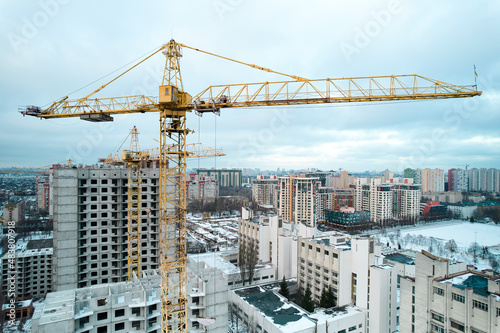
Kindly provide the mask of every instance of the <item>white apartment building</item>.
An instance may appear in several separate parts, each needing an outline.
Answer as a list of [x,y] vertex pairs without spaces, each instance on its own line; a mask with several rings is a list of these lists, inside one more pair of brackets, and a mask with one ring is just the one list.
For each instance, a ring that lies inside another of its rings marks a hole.
[[304,223],[313,228],[316,224],[316,215],[315,198],[320,181],[316,177],[304,177],[300,175],[293,175],[295,176],[279,177],[279,216],[283,218],[285,221],[297,223]]
[[292,278],[297,277],[297,237],[312,237],[316,235],[317,229],[303,224],[287,223],[277,216],[263,216],[256,218],[253,217],[251,211],[243,208],[242,212],[242,216],[238,224],[239,248],[245,247],[245,243],[252,242],[257,245],[257,254],[260,264],[270,263],[274,269],[274,274],[276,281],[283,277],[287,278]]
[[47,293],[52,291],[52,272],[53,248],[25,249],[15,252],[14,258],[11,258],[8,251],[1,259],[2,266],[1,277],[2,294],[7,295],[7,291],[11,289],[11,285],[15,286],[15,293],[17,298],[42,297]]
[[444,191],[444,170],[440,169],[431,169],[427,168],[421,170],[421,175],[422,193],[433,192],[440,192]]
[[256,202],[261,206],[271,206],[275,209],[278,205],[278,177],[273,175],[266,178],[263,176],[259,175],[254,179],[252,181],[252,199]]
[[401,279],[401,288],[400,331],[421,333],[434,332],[469,332],[473,333],[492,332],[500,332],[500,277],[468,270],[466,264],[434,256],[427,252],[423,251],[416,254],[416,261],[415,278],[408,278]]
[[[69,168],[56,168],[52,169],[51,188],[51,204],[54,227],[53,286],[52,290],[56,291],[88,287],[94,285],[127,280],[127,240],[128,236],[127,225],[127,196],[128,170],[123,167],[101,166],[103,167]],[[154,162],[151,168],[141,168],[141,271],[159,269],[159,168]]]
[[379,244],[375,244],[375,240],[370,238],[355,238],[347,239],[348,235],[342,234],[336,234],[325,237],[311,238],[307,239],[299,238],[298,258],[299,262],[298,273],[298,288],[303,293],[308,286],[312,293],[314,301],[319,303],[322,292],[331,286],[338,306],[353,304],[367,311],[367,321],[366,326],[370,332],[392,332],[396,330],[397,302],[397,270],[393,265],[382,264],[381,248]]

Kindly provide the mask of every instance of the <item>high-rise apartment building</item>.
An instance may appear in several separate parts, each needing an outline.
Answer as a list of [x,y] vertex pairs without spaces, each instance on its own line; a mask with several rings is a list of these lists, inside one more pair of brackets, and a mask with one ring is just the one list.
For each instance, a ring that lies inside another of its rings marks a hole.
[[433,192],[444,192],[444,170],[438,169],[431,169],[427,168],[422,170],[421,171],[421,175],[422,193]]
[[219,182],[219,186],[224,187],[242,187],[242,169],[203,169],[199,168],[196,172],[198,176],[211,177]]
[[365,178],[358,178],[356,187],[354,193],[354,207],[356,211],[369,211],[370,215],[371,221],[382,225],[391,219],[406,220],[413,220],[418,218],[419,214],[419,206],[421,195],[420,184],[395,183],[383,184],[380,178],[375,178],[371,179]]
[[318,190],[319,182],[318,178],[309,178],[299,175],[292,175],[294,176],[279,177],[279,187],[278,191],[279,195],[279,215],[286,221],[297,223],[303,223],[309,226],[316,226],[315,199]]
[[252,181],[252,198],[258,205],[263,206],[271,206],[275,208],[278,206],[278,177],[273,175],[266,179],[263,175],[259,175],[254,179]]
[[188,175],[189,178],[186,182],[186,190],[187,198],[193,200],[201,200],[218,197],[219,191],[218,181],[213,178],[209,177],[199,176],[193,173]]
[[[103,167],[70,168],[53,168],[51,184],[51,197],[54,229],[53,278],[53,290],[57,291],[87,287],[98,284],[123,281],[127,280],[128,211],[127,207],[128,179],[128,168],[122,167],[101,166]],[[141,271],[159,269],[159,170],[156,163],[152,163],[151,167],[141,169],[141,202],[140,207],[141,229]]]
[[457,169],[453,168],[448,170],[448,191],[453,192],[464,192],[468,191],[468,170],[462,169]]
[[421,171],[421,169],[415,169],[407,168],[405,169],[404,170],[404,178],[411,178],[415,181],[412,183],[417,184],[422,184]]
[[49,175],[37,175],[36,178],[36,189],[37,201],[38,209],[42,210],[43,211],[49,212],[50,202],[50,179]]
[[474,168],[467,170],[468,182],[468,191],[475,192],[473,191],[492,192],[500,192],[500,170],[492,168],[488,169],[482,168],[480,169]]

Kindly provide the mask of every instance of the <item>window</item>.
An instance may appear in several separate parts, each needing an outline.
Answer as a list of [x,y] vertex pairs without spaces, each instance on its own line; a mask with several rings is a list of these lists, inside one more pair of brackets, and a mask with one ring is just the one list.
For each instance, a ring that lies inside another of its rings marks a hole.
[[348,331],[351,332],[356,330],[356,326],[351,326],[353,327],[349,327]]
[[97,328],[97,333],[107,333],[107,326],[102,326],[100,327]]
[[123,323],[119,323],[115,324],[115,331],[117,331],[124,330],[125,326],[126,325],[122,322]]
[[461,295],[454,293],[452,293],[452,299],[455,301],[462,302],[460,303],[465,303],[465,297]]
[[444,289],[437,287],[433,287],[433,293],[438,295],[440,296],[444,296]]
[[432,319],[438,321],[442,323],[444,323],[444,317],[442,315],[432,312],[431,315]]
[[432,332],[445,333],[445,331],[443,327],[435,324],[433,322],[431,325]]
[[108,315],[107,317],[107,312],[100,312],[102,313],[98,313],[97,316],[98,321],[107,319]]
[[462,332],[466,331],[465,330],[465,329],[464,325],[458,322],[456,322],[452,320],[450,322],[452,328],[456,329]]
[[117,309],[119,310],[115,310],[115,317],[120,317],[124,316],[125,312],[125,310],[123,309]]
[[484,311],[488,311],[488,304],[484,303],[474,300],[473,301],[473,308],[477,308],[480,309]]

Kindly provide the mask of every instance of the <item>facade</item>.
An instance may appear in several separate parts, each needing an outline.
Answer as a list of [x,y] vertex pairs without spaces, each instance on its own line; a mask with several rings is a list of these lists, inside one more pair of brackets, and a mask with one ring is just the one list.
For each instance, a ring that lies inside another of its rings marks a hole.
[[261,206],[277,208],[278,204],[278,176],[270,176],[268,179],[263,176],[259,175],[254,179],[252,181],[252,198],[257,204]]
[[38,174],[36,177],[36,189],[37,201],[38,209],[44,211],[49,212],[50,202],[50,179],[49,175],[44,175]]
[[297,223],[303,223],[311,227],[316,226],[316,209],[315,205],[319,182],[318,178],[309,178],[299,175],[293,176],[279,177],[279,186],[278,190],[279,196],[279,216],[283,218],[285,221]]
[[197,169],[197,175],[201,177],[211,177],[219,182],[219,186],[224,187],[242,187],[242,169],[223,169]]
[[407,278],[401,279],[401,288],[400,331],[421,333],[434,332],[500,332],[500,301],[499,297],[500,291],[500,282],[499,277],[468,270],[466,264],[434,256],[428,252],[423,251],[416,254],[416,261],[415,278]]
[[411,179],[403,179],[404,183],[382,183],[381,179],[377,178],[367,179],[369,178],[358,178],[356,187],[354,191],[354,207],[356,211],[369,211],[370,215],[371,221],[383,225],[392,219],[403,220],[416,220],[419,215],[421,192],[419,184],[412,184]]
[[13,221],[17,223],[23,223],[25,220],[25,202],[22,200],[16,203],[10,203],[4,204],[3,209],[3,220],[8,221]]
[[211,199],[219,196],[219,190],[218,181],[210,177],[198,176],[195,174],[189,174],[189,178],[186,182],[186,190],[187,198],[191,200],[198,200]]
[[16,288],[16,297],[21,299],[35,297],[43,297],[47,293],[52,291],[52,278],[53,252],[53,248],[43,248],[39,249],[25,249],[21,251],[16,251],[12,261],[7,252],[2,258],[2,271],[1,279],[2,293],[6,295],[8,290],[10,290],[13,284]]
[[469,180],[468,185],[468,192],[500,192],[500,170],[492,168],[488,169],[484,168],[477,169],[476,167],[471,169],[467,170],[467,176]]
[[422,184],[422,170],[420,169],[415,169],[408,168],[404,169],[404,178],[411,178],[414,180],[414,184]]
[[302,295],[308,286],[311,290],[314,301],[319,303],[322,291],[331,287],[336,298],[337,306],[352,304],[361,308],[368,312],[366,326],[369,332],[392,332],[396,330],[397,300],[397,272],[394,266],[382,264],[381,248],[372,238],[351,238],[349,244],[345,234],[336,234],[326,237],[305,239],[299,238],[298,254],[299,266],[298,287]]
[[422,170],[421,171],[421,175],[422,193],[431,192],[444,192],[444,170],[438,169],[431,169],[427,168]]
[[[54,230],[53,281],[53,290],[57,291],[87,287],[98,284],[125,281],[127,280],[127,253],[128,225],[127,194],[128,170],[122,166],[121,167],[54,168],[52,173],[51,196]],[[141,168],[142,187],[141,192],[141,271],[159,269],[159,170],[154,162],[151,168]]]
[[448,170],[448,191],[453,192],[467,192],[468,190],[468,170],[462,169],[453,169],[455,168]]

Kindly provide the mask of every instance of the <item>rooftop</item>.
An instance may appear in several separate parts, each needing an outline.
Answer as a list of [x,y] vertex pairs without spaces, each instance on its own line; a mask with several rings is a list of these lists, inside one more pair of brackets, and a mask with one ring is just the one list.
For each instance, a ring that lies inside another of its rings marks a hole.
[[487,297],[491,294],[488,291],[488,278],[484,276],[470,272],[469,273],[465,272],[451,278],[439,281],[442,283],[451,282],[453,286],[463,290],[467,288],[473,289],[473,293],[486,297]]
[[387,255],[386,254],[385,259],[396,262],[401,263],[407,265],[415,265],[415,258],[399,253],[395,253],[393,254]]

